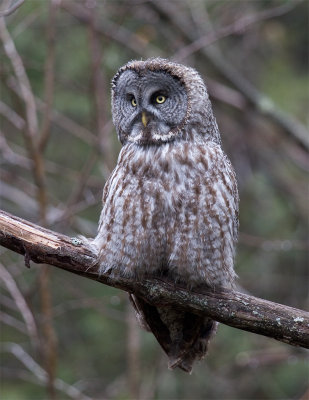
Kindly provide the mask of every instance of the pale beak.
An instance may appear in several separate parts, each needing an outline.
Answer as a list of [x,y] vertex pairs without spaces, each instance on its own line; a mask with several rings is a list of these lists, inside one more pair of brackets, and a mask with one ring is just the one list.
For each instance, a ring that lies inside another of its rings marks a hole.
[[146,112],[142,112],[142,122],[145,128],[147,126],[148,122],[149,121],[147,117]]

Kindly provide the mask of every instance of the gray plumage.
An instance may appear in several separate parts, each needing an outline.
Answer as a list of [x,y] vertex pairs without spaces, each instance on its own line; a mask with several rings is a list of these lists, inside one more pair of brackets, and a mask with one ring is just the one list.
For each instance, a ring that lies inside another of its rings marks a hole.
[[[103,194],[103,206],[97,235],[93,243],[99,253],[100,271],[137,279],[147,276],[163,276],[171,281],[184,283],[190,289],[198,286],[219,287],[231,287],[235,276],[233,265],[238,226],[238,198],[235,174],[230,162],[222,150],[220,136],[205,84],[200,76],[194,69],[159,58],[142,61],[133,61],[120,68],[112,82],[112,107],[113,121],[123,147],[119,155],[117,166],[105,186]],[[208,342],[216,329],[216,323],[208,318],[182,312],[170,306],[155,307],[136,297],[130,296],[142,326],[152,331],[169,358],[169,368],[178,367],[190,372],[194,361],[201,358],[206,354]]]

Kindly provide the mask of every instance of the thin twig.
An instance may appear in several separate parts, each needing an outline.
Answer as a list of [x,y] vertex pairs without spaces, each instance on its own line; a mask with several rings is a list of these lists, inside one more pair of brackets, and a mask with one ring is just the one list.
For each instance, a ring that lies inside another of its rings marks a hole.
[[[3,343],[3,349],[13,354],[16,358],[20,360],[23,365],[33,374],[34,374],[39,381],[46,384],[48,378],[47,373],[27,352],[19,345],[15,343]],[[91,399],[74,386],[68,384],[62,380],[56,377],[55,381],[55,385],[56,389],[64,393],[68,396],[73,399],[80,400],[91,400]]]
[[33,160],[33,174],[37,189],[37,199],[39,207],[41,220],[45,220],[47,201],[47,196],[45,188],[45,180],[44,163],[40,152],[38,148],[38,122],[35,101],[29,80],[21,58],[18,53],[14,43],[7,29],[3,18],[0,18],[0,37],[3,43],[7,55],[12,65],[18,85],[26,110],[26,125],[22,132],[24,135],[30,158]]
[[223,38],[240,32],[244,32],[247,28],[254,24],[265,20],[283,15],[287,13],[293,9],[301,1],[296,1],[282,4],[279,6],[261,11],[252,15],[247,15],[235,21],[231,24],[223,27],[200,37],[186,46],[181,48],[177,53],[175,53],[172,59],[178,62],[182,61],[193,53],[198,51]]
[[127,383],[131,399],[139,400],[141,398],[139,393],[141,378],[141,371],[142,373],[140,362],[140,333],[138,325],[136,319],[135,312],[128,300],[126,314],[127,330]]
[[[136,54],[146,57],[162,54],[162,50],[143,41],[137,34],[133,33],[124,26],[119,25],[113,22],[111,19],[100,16],[100,25],[95,25],[95,31],[99,34],[104,36],[123,45],[125,49],[132,51]],[[91,20],[90,12],[76,2],[62,1],[60,5],[61,7],[81,22],[88,25]]]
[[0,17],[5,17],[12,14],[14,12],[23,4],[25,0],[17,0],[16,3],[11,6],[9,6],[9,8],[5,10],[0,12]]
[[37,348],[39,344],[38,332],[37,329],[34,317],[15,281],[7,269],[0,263],[0,277],[4,282],[8,290],[15,302],[25,322],[28,332],[31,341],[34,347]]
[[102,71],[101,65],[102,57],[103,56],[101,46],[96,28],[98,24],[97,13],[96,7],[93,7],[90,14],[88,31],[89,29],[89,43],[91,67],[91,82],[93,90],[91,96],[94,100],[94,115],[96,123],[95,130],[98,135],[102,157],[106,165],[111,169],[114,165],[114,161],[112,155],[111,141],[108,127],[109,127],[107,115],[106,111],[107,109],[106,105],[108,101],[107,98],[107,87],[105,77]]
[[0,37],[3,43],[4,49],[6,54],[12,65],[23,100],[25,104],[26,110],[26,116],[27,122],[29,129],[29,133],[31,137],[36,137],[38,130],[38,121],[37,119],[35,102],[33,94],[30,83],[23,64],[22,60],[17,51],[14,42],[11,37],[6,27],[4,18],[0,18]]
[[48,14],[47,29],[46,33],[47,37],[46,43],[47,49],[47,55],[44,68],[45,69],[44,80],[44,101],[45,105],[44,107],[43,118],[40,137],[39,143],[39,147],[42,152],[45,149],[50,135],[51,123],[52,105],[54,96],[55,64],[55,28],[56,12],[58,7],[55,0],[50,0],[48,7]]
[[[22,61],[17,51],[13,41],[7,29],[3,18],[0,18],[0,36],[3,42],[6,53],[11,63],[22,95],[26,110],[26,126],[23,133],[28,150],[29,156],[33,161],[33,177],[37,187],[37,200],[40,218],[43,225],[46,225],[47,205],[47,198],[45,166],[44,159],[40,147],[40,139],[38,135],[38,122],[34,95]],[[42,329],[44,336],[44,346],[40,346],[44,354],[46,369],[48,376],[47,385],[50,399],[55,399],[54,382],[57,356],[56,355],[56,337],[52,322],[52,311],[51,298],[49,286],[49,278],[50,270],[45,267],[40,270],[39,277],[39,290],[41,299],[42,311],[44,317],[42,325]],[[49,129],[50,107],[47,114],[47,120],[46,128]],[[51,85],[47,90],[54,89]],[[27,253],[27,262],[29,265],[28,255]],[[43,131],[43,135],[48,136]]]
[[0,321],[5,324],[12,327],[16,330],[23,333],[24,334],[27,329],[26,325],[22,322],[16,318],[12,317],[11,315],[7,314],[0,310]]
[[[77,123],[75,121],[61,113],[61,112],[53,108],[51,115],[52,121],[67,132],[84,141],[90,145],[98,145],[98,139],[91,131]],[[12,76],[6,82],[8,87],[16,94],[21,97],[21,93],[18,87],[16,80]],[[38,111],[44,112],[45,107],[45,103],[39,98],[35,96],[35,100]]]
[[[201,55],[207,58],[226,79],[243,94],[250,104],[254,106],[260,113],[265,115],[279,126],[295,141],[307,150],[309,150],[309,139],[308,130],[298,121],[292,116],[287,113],[280,110],[276,104],[272,100],[262,93],[238,71],[232,66],[224,56],[220,53],[219,49],[210,46],[200,48]],[[198,40],[199,33],[204,27],[198,26],[192,27],[192,22],[185,13],[175,13],[173,6],[170,2],[155,0],[151,0],[151,6],[161,15],[169,19],[170,23],[180,32],[189,43]],[[299,0],[295,4],[299,4]]]
[[6,117],[7,120],[19,130],[23,130],[25,127],[25,123],[24,119],[11,108],[6,104],[1,101],[0,102],[0,114],[1,114]]

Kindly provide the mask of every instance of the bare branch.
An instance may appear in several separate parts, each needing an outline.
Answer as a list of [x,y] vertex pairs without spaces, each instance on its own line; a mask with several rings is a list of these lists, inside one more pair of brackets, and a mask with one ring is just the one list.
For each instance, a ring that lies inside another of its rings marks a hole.
[[304,311],[237,292],[222,289],[214,291],[197,290],[189,291],[182,287],[156,278],[148,278],[141,281],[131,280],[118,276],[104,274],[99,275],[96,266],[96,255],[78,239],[72,239],[59,233],[48,230],[4,212],[0,210],[0,244],[20,254],[25,255],[26,250],[32,261],[38,263],[46,263],[68,271],[126,291],[136,294],[152,304],[174,304],[179,307],[201,315],[206,315],[218,321],[233,327],[273,338],[292,345],[309,348],[309,313]]
[[287,13],[293,9],[300,1],[298,0],[297,1],[288,3],[268,9],[262,11],[251,15],[247,15],[237,20],[231,24],[223,27],[213,32],[208,33],[200,37],[188,45],[182,48],[173,56],[173,60],[179,62],[183,60],[193,53],[198,51],[207,46],[221,39],[230,35],[245,31],[249,27],[254,24],[261,21],[280,16]]
[[7,105],[1,101],[0,102],[0,114],[1,114],[13,125],[18,129],[20,130],[24,129],[25,125],[25,122],[23,118]]
[[31,340],[34,346],[38,347],[39,342],[37,329],[35,321],[33,315],[24,298],[11,274],[6,270],[4,266],[0,262],[0,277],[4,282],[8,290],[15,302],[24,320]]
[[17,165],[22,168],[29,169],[31,166],[31,160],[30,160],[22,155],[15,152],[11,149],[6,140],[0,129],[0,153],[3,160],[4,161],[12,164]]
[[96,28],[98,24],[97,11],[96,6],[91,9],[88,31],[89,31],[89,44],[91,65],[90,72],[91,82],[93,90],[94,106],[94,115],[96,123],[95,129],[98,133],[100,146],[103,158],[109,169],[114,165],[114,160],[112,156],[112,149],[108,121],[106,104],[108,103],[107,94],[107,90],[106,80],[101,67],[101,62],[103,56],[98,34]]
[[39,146],[40,150],[44,150],[48,142],[50,134],[51,122],[52,106],[54,95],[55,67],[55,22],[56,16],[57,6],[54,0],[50,0],[49,3],[48,18],[46,35],[47,35],[46,45],[47,47],[47,54],[44,69],[45,69],[44,80],[44,98],[45,102],[42,125]]
[[4,17],[10,15],[14,12],[23,4],[25,0],[18,0],[11,6],[9,6],[9,8],[1,12],[0,13],[0,17]]
[[27,329],[24,323],[8,314],[4,313],[5,312],[0,311],[0,321],[5,324],[12,327],[20,332],[25,333],[26,329]]
[[[53,88],[54,76],[53,71],[54,49],[52,48],[47,58],[45,91],[47,104],[44,115],[42,133],[42,149],[40,147],[40,142],[37,113],[34,95],[31,88],[30,82],[23,64],[22,60],[6,27],[4,19],[0,17],[0,35],[7,55],[12,65],[25,106],[26,112],[26,125],[24,130],[22,130],[29,155],[33,162],[32,166],[33,178],[36,184],[37,190],[37,200],[39,207],[40,217],[44,226],[46,223],[48,198],[47,200],[45,165],[42,150],[49,137],[51,109],[53,94]],[[51,399],[55,398],[54,391],[54,383],[57,357],[56,354],[56,337],[52,322],[52,315],[51,296],[49,288],[49,277],[50,271],[46,266],[40,270],[39,279],[39,290],[44,317],[42,325],[42,329],[44,336],[44,344],[41,348],[44,354],[47,374],[48,374],[47,387]],[[54,22],[54,6],[51,4],[50,27]],[[30,257],[25,248],[25,262],[28,267]],[[48,36],[50,40],[48,44],[53,40],[53,32],[49,32]]]
[[37,199],[42,220],[44,221],[46,216],[47,198],[45,183],[45,175],[43,159],[38,147],[38,123],[35,99],[31,87],[30,82],[23,64],[22,60],[6,27],[4,19],[0,17],[0,37],[3,43],[5,51],[12,65],[25,106],[26,114],[26,124],[25,129],[22,130],[28,150],[30,158],[33,160],[33,174],[37,189]]
[[229,105],[233,107],[241,110],[245,110],[248,105],[248,103],[246,99],[240,92],[214,80],[207,78],[207,88],[209,93],[211,97]]
[[[131,51],[144,57],[148,57],[162,54],[162,50],[159,48],[144,42],[141,39],[136,33],[133,33],[124,26],[116,24],[110,19],[100,16],[100,25],[95,26],[95,31],[99,34],[111,39],[123,45],[125,49],[130,49]],[[90,12],[84,7],[81,6],[76,2],[61,1],[60,7],[65,10],[73,16],[80,22],[84,24],[89,24],[91,20]]]
[[[76,137],[79,138],[89,144],[97,146],[98,142],[97,137],[90,131],[86,128],[77,123],[57,110],[52,108],[51,112],[51,116],[52,120],[55,124]],[[16,80],[12,76],[6,82],[8,87],[12,90],[20,97],[23,97],[18,87]],[[39,111],[44,112],[46,105],[39,97],[35,97],[36,104]],[[0,103],[0,113],[7,113],[7,110],[3,108]],[[6,116],[9,120],[9,115],[5,115]]]
[[[309,151],[309,139],[308,132],[305,126],[298,121],[291,115],[281,110],[270,98],[260,91],[229,63],[227,59],[220,53],[219,49],[209,46],[200,49],[202,55],[208,59],[215,67],[248,101],[252,105],[262,114],[266,116],[271,120],[281,127],[283,131],[304,148]],[[151,0],[152,7],[161,15],[169,19],[170,23],[180,32],[188,42],[194,42],[198,40],[199,32],[201,27],[196,27],[196,30],[192,29],[192,21],[183,14],[175,14],[173,6],[170,2],[156,0],[158,1]]]
[[[7,351],[11,353],[33,374],[34,374],[38,381],[46,385],[48,377],[47,373],[27,352],[19,345],[15,343],[5,343],[3,347]],[[68,384],[62,380],[56,377],[55,381],[55,385],[56,389],[64,393],[68,396],[73,399],[82,400],[90,400],[90,398],[82,393],[81,391],[74,386]]]
[[30,136],[35,137],[38,131],[38,122],[37,118],[35,102],[33,94],[29,80],[27,75],[21,58],[17,51],[13,40],[6,27],[4,19],[0,17],[0,39],[2,40],[5,52],[11,63],[22,95],[23,100],[25,104],[26,112],[26,118]]

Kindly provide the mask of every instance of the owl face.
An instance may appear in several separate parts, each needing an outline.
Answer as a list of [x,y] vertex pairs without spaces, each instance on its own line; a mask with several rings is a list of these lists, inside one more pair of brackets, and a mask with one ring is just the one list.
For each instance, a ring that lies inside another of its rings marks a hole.
[[164,70],[154,71],[147,69],[139,71],[128,69],[120,73],[114,81],[113,94],[113,119],[120,141],[124,144],[128,142],[135,143],[139,145],[156,145],[174,140],[185,121],[188,107],[188,98],[186,88],[180,80]]

